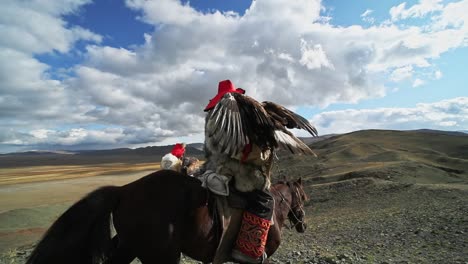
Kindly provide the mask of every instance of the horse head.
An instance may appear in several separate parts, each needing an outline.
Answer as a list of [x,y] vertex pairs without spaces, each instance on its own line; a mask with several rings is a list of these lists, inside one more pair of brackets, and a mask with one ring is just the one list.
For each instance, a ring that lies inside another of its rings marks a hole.
[[295,227],[296,231],[301,233],[305,232],[307,226],[305,222],[305,215],[304,204],[308,199],[308,198],[303,188],[302,181],[300,177],[299,179],[293,182],[287,182],[291,196],[291,202],[290,209],[288,213],[288,217],[292,226]]

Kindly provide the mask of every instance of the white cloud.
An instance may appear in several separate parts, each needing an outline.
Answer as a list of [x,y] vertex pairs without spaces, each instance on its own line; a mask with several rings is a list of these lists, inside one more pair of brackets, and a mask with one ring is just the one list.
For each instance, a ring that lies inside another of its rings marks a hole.
[[203,14],[199,13],[190,7],[188,3],[184,5],[178,1],[168,0],[151,1],[141,0],[126,0],[126,4],[131,8],[136,9],[142,9],[147,10],[144,15],[143,20],[149,23],[154,24],[168,24],[182,26],[188,25],[198,19],[203,18]]
[[406,8],[406,1],[397,6],[392,7],[390,10],[391,19],[395,21],[395,20],[412,18],[412,17],[419,18],[433,12],[440,11],[443,7],[442,3],[441,5],[442,0],[420,0],[419,3],[414,5],[409,8]]
[[[458,1],[449,3],[441,10],[441,14],[434,17],[435,22],[433,27],[436,29],[444,29],[448,28],[453,27],[464,32],[468,31],[468,12],[465,11],[468,9],[468,1]],[[465,39],[465,45],[467,44]]]
[[0,10],[0,35],[5,37],[0,38],[0,47],[14,49],[27,54],[36,53],[43,53],[56,51],[64,53],[69,51],[75,41],[80,40],[101,41],[101,36],[97,35],[86,29],[79,27],[67,27],[66,23],[61,16],[75,12],[83,5],[91,1],[74,0],[64,1],[23,1],[7,0],[2,2],[2,7]]
[[[203,130],[203,107],[216,92],[218,81],[228,78],[259,100],[270,100],[291,107],[303,105],[324,106],[339,102],[354,103],[364,99],[383,97],[387,92],[383,77],[396,82],[417,76],[422,68],[428,68],[444,53],[467,44],[466,14],[460,11],[468,1],[446,4],[436,1],[423,1],[411,7],[401,6],[394,7],[391,12],[396,23],[376,25],[365,28],[358,26],[341,27],[330,25],[331,20],[320,16],[321,0],[256,0],[242,16],[233,12],[199,12],[188,5],[172,0],[153,1],[126,0],[127,6],[141,14],[140,19],[154,26],[155,30],[144,35],[145,44],[129,48],[98,45],[102,37],[86,29],[67,24],[62,16],[76,12],[89,0],[59,1],[6,1],[0,12],[0,34],[7,37],[0,38],[0,143],[43,144],[50,142],[57,144],[83,144],[87,142],[107,144],[147,144],[200,134]],[[88,41],[83,63],[66,70],[72,74],[55,81],[49,74],[50,66],[38,61],[33,55],[48,53],[60,54],[71,52],[77,40]],[[404,19],[430,15],[435,25],[403,26]],[[114,130],[92,129],[94,124],[119,128]],[[373,10],[366,10],[360,17],[370,19]],[[420,86],[424,81],[416,79],[412,85]],[[441,73],[435,72],[431,80],[441,77]],[[107,138],[99,133],[110,133]],[[64,125],[73,128],[61,130]]]
[[45,139],[49,136],[47,135],[50,134],[54,132],[53,130],[41,129],[36,129],[38,130],[33,130],[28,133],[35,138],[40,139]]
[[410,65],[402,67],[401,67],[394,70],[391,75],[390,78],[391,80],[396,82],[409,78],[413,75],[413,67]]
[[21,137],[17,138],[17,144],[22,143],[19,145],[32,145],[63,146],[65,147],[83,144],[87,145],[90,144],[97,144],[101,145],[110,144],[108,145],[118,144],[120,139],[125,137],[122,129],[89,130],[82,128],[74,128],[67,131],[47,130],[43,129],[35,130],[29,132],[29,137]]
[[343,133],[366,129],[399,129],[404,130],[428,128],[426,129],[457,130],[461,131],[468,129],[468,97],[462,97],[431,103],[421,103],[412,108],[388,108],[366,109],[356,110],[352,109],[337,111],[324,112],[313,117],[310,120],[317,128],[320,134]]
[[373,10],[367,9],[366,10],[366,11],[360,15],[361,19],[366,22],[372,24],[376,23],[374,18],[370,16],[373,12]]
[[443,127],[453,127],[457,125],[457,122],[455,121],[442,121],[444,122],[440,122],[439,125]]
[[143,69],[138,69],[139,62],[138,61],[137,54],[133,51],[128,50],[123,48],[115,48],[107,46],[103,47],[95,46],[96,45],[91,45],[86,47],[88,57],[87,66],[91,66],[100,70],[121,75],[131,74],[133,72],[127,69],[137,69],[140,71]]
[[[0,119],[3,127],[14,127],[18,129],[41,127],[45,126],[45,123],[54,124],[68,120],[75,122],[83,119],[77,105],[73,103],[73,92],[68,90],[63,82],[50,77],[48,71],[52,67],[37,60],[34,55],[46,53],[52,53],[56,54],[69,52],[77,41],[81,40],[95,42],[101,42],[102,37],[86,29],[74,26],[68,26],[62,16],[77,12],[81,6],[90,2],[82,0],[52,1],[20,1],[9,0],[3,1],[0,10],[0,69]],[[38,120],[46,120],[49,122],[38,122]]]
[[56,80],[49,79],[44,73],[48,68],[48,65],[41,63],[27,54],[6,48],[0,50],[0,77],[1,81],[0,90],[0,117],[5,123],[4,119],[15,118],[26,122],[30,119],[34,120],[39,118],[59,118],[74,110],[68,106],[68,98],[67,93],[62,84]]
[[362,17],[366,17],[370,15],[372,12],[373,14],[373,10],[367,9],[366,8],[365,12],[360,15]]
[[280,53],[279,55],[278,53],[278,58],[291,62],[295,62],[294,61],[293,57],[289,54],[285,53]]
[[413,83],[412,86],[413,87],[418,87],[426,83],[425,82],[425,81],[418,78],[416,78]]
[[312,47],[309,46],[305,40],[301,40],[301,51],[302,55],[299,61],[302,65],[306,66],[307,68],[311,70],[315,69],[319,69],[323,67],[328,68],[333,70],[335,68],[334,67],[327,57],[326,53],[323,50],[322,46],[319,44],[317,44]]

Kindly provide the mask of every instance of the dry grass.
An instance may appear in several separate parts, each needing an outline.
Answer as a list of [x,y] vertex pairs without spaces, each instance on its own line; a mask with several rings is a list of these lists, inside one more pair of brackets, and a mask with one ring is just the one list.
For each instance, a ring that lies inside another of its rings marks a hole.
[[37,182],[60,180],[107,175],[125,174],[146,171],[155,171],[161,168],[159,163],[146,163],[129,165],[124,163],[112,163],[111,164],[83,165],[46,166],[39,166],[16,168],[0,168],[0,186],[13,184]]
[[17,247],[37,241],[51,223],[73,203],[91,191],[105,185],[115,185],[120,186],[136,180],[160,168],[160,163],[148,163],[134,164],[115,163],[111,164],[86,165],[78,166],[74,165],[52,166],[37,166],[18,168],[0,168],[0,253],[4,253]]

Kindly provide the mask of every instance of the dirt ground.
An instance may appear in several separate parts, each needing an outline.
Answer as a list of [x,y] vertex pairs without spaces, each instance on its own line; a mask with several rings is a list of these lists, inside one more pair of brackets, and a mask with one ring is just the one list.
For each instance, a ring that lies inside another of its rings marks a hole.
[[[311,198],[306,207],[308,228],[304,234],[299,234],[293,230],[283,229],[282,245],[272,258],[270,263],[306,264],[373,263],[385,264],[432,263],[466,264],[468,260],[468,241],[466,237],[468,230],[468,185],[404,184],[369,178],[361,178],[342,182],[338,184],[316,184],[307,186],[307,192]],[[134,180],[146,174],[142,172],[131,175],[102,176],[62,181],[16,185],[0,187],[2,211],[0,215],[1,231],[1,250],[0,263],[22,264],[32,249],[32,245],[46,229],[49,224],[73,202],[92,189],[110,183],[118,185]],[[4,197],[8,198],[8,192],[16,198],[14,203],[4,201]],[[183,257],[182,264],[199,264],[200,263]]]

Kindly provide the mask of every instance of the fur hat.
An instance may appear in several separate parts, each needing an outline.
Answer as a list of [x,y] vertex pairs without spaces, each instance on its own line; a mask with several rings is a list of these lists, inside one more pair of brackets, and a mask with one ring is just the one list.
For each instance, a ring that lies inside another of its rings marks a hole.
[[182,161],[172,154],[170,153],[169,153],[162,157],[161,164],[161,168],[167,170],[172,170],[180,172],[181,171]]

